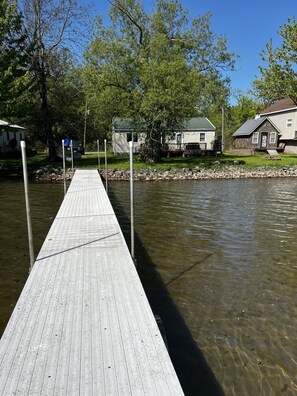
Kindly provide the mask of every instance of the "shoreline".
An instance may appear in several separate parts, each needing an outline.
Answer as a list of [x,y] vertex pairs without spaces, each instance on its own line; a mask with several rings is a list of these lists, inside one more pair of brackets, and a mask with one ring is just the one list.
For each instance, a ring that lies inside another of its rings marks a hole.
[[[297,177],[297,166],[278,168],[273,167],[269,168],[263,168],[248,169],[237,166],[227,166],[211,169],[197,167],[193,168],[173,169],[165,171],[155,170],[148,170],[134,171],[134,176],[133,180],[142,182],[151,181],[190,180],[205,180],[228,179],[266,178]],[[39,169],[28,169],[28,176],[31,181],[42,183],[58,183],[63,182],[63,169],[48,165]],[[0,172],[0,178],[8,180],[17,180],[22,178],[22,167],[8,168],[1,167]],[[112,169],[107,172],[108,180],[115,181],[130,181],[130,174],[129,170]],[[72,168],[66,169],[66,181],[71,181],[73,174]],[[106,175],[105,170],[101,170],[100,173],[104,179]]]

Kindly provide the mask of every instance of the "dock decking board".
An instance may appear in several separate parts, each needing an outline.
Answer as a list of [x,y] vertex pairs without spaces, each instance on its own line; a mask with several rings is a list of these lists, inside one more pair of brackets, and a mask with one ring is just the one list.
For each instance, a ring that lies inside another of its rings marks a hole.
[[0,395],[97,395],[183,395],[182,390],[141,284],[115,215],[97,171],[93,170],[78,170],[75,174],[66,196],[47,236],[0,342]]

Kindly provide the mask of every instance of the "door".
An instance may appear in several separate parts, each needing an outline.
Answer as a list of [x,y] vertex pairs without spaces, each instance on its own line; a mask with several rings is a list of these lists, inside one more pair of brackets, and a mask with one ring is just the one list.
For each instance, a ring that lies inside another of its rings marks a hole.
[[262,148],[266,148],[267,146],[267,142],[268,134],[267,132],[263,132],[261,135],[261,146]]
[[181,147],[182,140],[182,136],[181,133],[177,133],[176,136],[177,149],[180,149]]

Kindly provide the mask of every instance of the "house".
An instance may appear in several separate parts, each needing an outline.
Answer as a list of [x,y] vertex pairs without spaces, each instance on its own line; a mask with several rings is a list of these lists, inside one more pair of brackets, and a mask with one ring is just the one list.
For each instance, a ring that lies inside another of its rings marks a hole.
[[273,122],[267,117],[259,117],[261,118],[247,120],[233,135],[234,139],[234,143],[235,149],[241,149],[239,150],[249,149],[254,151],[261,150],[265,151],[268,149],[277,149],[279,146],[279,139],[281,132]]
[[[187,144],[199,143],[199,148],[203,151],[212,150],[215,139],[216,129],[214,125],[205,117],[196,117],[194,118],[185,119],[184,125],[180,130],[168,131],[168,133],[162,141],[164,149],[166,148],[167,152],[178,152],[182,154]],[[129,153],[129,142],[133,137],[135,153],[139,151],[141,146],[145,141],[146,129],[144,122],[135,127],[130,119],[115,118],[113,121],[112,132],[112,145],[114,154],[124,154]]]
[[20,150],[20,141],[24,139],[24,131],[26,129],[18,125],[13,124],[9,124],[8,122],[1,120],[0,121],[0,154],[3,153],[10,152],[16,150]]
[[269,117],[272,123],[277,127],[281,134],[281,135],[278,141],[284,145],[286,153],[297,154],[297,106],[290,98],[286,98],[277,101],[272,105],[267,108],[260,114],[260,118],[264,118]]

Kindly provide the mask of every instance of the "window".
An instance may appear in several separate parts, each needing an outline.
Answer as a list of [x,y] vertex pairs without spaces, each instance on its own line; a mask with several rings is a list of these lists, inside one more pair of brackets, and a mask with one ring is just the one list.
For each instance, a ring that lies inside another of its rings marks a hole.
[[270,132],[269,141],[270,144],[276,144],[276,132]]
[[205,142],[205,133],[200,133],[200,142]]
[[252,144],[258,144],[259,140],[259,132],[254,132],[252,136]]
[[294,138],[297,139],[297,131],[295,131]]
[[127,133],[127,142],[128,142],[132,141],[132,137],[133,137],[133,141],[136,142],[138,142],[138,135],[134,133]]
[[287,128],[291,128],[293,125],[293,121],[290,117],[290,119],[287,119],[286,122],[286,126]]

